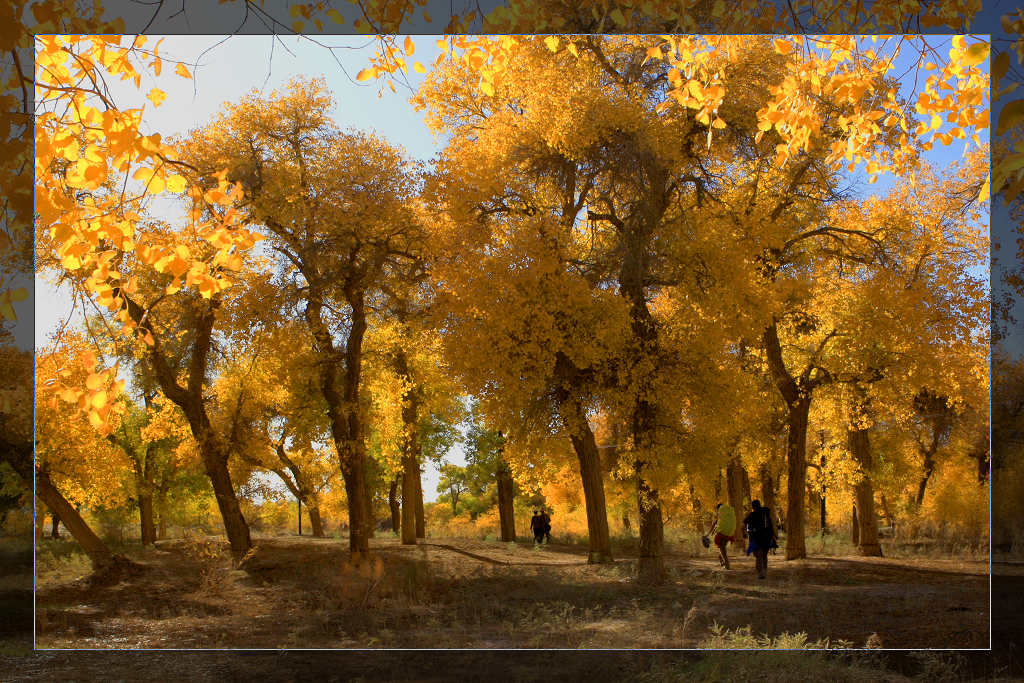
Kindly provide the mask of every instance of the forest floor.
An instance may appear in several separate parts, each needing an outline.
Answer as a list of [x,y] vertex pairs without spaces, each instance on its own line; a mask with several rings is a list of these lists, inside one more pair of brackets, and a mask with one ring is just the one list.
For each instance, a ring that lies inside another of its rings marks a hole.
[[36,648],[706,648],[782,647],[989,648],[989,564],[978,560],[818,557],[786,562],[781,552],[769,558],[768,578],[757,580],[752,559],[731,548],[733,570],[721,569],[713,552],[667,553],[668,583],[654,587],[639,586],[632,580],[636,559],[623,550],[611,565],[587,565],[585,546],[554,543],[541,547],[464,539],[428,539],[417,546],[402,546],[394,537],[371,540],[372,559],[354,567],[348,561],[347,539],[256,538],[257,549],[237,569],[232,567],[222,540],[161,541],[157,547],[130,553],[141,569],[116,581],[98,582],[84,576],[40,577],[36,592]]

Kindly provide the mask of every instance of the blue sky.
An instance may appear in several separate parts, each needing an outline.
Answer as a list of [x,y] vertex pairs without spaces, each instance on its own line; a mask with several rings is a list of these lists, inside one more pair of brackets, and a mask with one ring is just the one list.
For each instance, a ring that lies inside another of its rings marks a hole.
[[[233,36],[223,41],[215,36],[167,36],[160,47],[161,57],[183,60],[195,74],[192,81],[173,76],[173,68],[167,68],[158,80],[145,75],[141,89],[115,87],[122,107],[146,105],[145,122],[149,132],[159,132],[166,137],[185,133],[208,122],[227,102],[234,102],[255,87],[267,93],[282,86],[294,76],[324,77],[336,101],[335,118],[342,126],[373,131],[404,149],[408,157],[426,161],[434,155],[439,145],[425,125],[421,114],[414,111],[407,101],[424,76],[411,72],[407,78],[411,89],[400,87],[395,95],[386,88],[379,98],[380,82],[355,82],[355,74],[367,65],[376,45],[372,39],[354,36],[314,36],[304,37]],[[42,346],[69,311],[69,294],[58,290],[44,280],[37,280],[35,320],[36,344]],[[926,156],[937,167],[947,166],[961,156],[964,143],[958,141],[949,147],[938,145]],[[436,36],[417,36],[415,59],[429,65],[437,56]],[[156,85],[169,95],[163,106],[156,108],[142,96]],[[428,499],[436,498],[437,472],[428,465],[423,490]],[[877,183],[859,185],[866,194],[883,192],[893,182],[891,177],[882,175]],[[908,54],[898,58],[896,74],[901,73],[913,57]],[[933,38],[942,53],[948,52],[949,38]],[[451,461],[462,462],[461,452],[452,452]],[[904,94],[909,95],[912,81],[904,83]],[[864,174],[856,171],[851,177],[864,181]],[[982,140],[988,141],[988,131],[983,131]],[[147,47],[151,47],[157,39],[152,37]]]

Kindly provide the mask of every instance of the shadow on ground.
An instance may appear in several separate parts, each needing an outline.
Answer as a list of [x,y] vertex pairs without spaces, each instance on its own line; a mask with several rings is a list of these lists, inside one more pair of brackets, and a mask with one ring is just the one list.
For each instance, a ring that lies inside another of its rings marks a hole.
[[757,581],[751,560],[736,558],[733,571],[720,570],[712,555],[668,555],[669,583],[654,587],[637,585],[632,578],[635,559],[625,555],[611,565],[586,565],[584,548],[441,539],[406,547],[391,539],[375,539],[372,556],[355,565],[349,561],[346,540],[268,537],[239,568],[233,568],[221,541],[167,543],[132,557],[144,570],[109,587],[78,581],[39,587],[36,631],[39,648],[695,648],[713,644],[733,648],[750,643],[735,635],[745,628],[768,644],[779,644],[784,634],[804,633],[806,642],[860,648],[868,644],[889,648],[987,648],[989,641],[989,582],[985,563],[826,557],[787,562],[772,557],[767,580]]

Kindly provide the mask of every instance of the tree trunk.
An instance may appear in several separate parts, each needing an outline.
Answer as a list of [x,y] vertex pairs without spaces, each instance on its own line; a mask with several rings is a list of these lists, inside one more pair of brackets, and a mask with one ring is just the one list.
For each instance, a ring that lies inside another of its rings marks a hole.
[[50,535],[52,539],[60,539],[60,534],[59,530],[60,522],[60,518],[55,511],[51,511],[51,533]]
[[499,465],[496,473],[500,527],[500,537],[502,542],[511,542],[516,540],[514,519],[513,482],[508,466],[502,461]]
[[890,527],[890,530],[894,532],[895,528],[895,523],[893,515],[886,496],[884,493],[880,493],[880,500],[882,512],[885,518],[886,525]]
[[[821,496],[816,492],[808,489],[807,494],[807,505],[808,509],[816,512],[819,510],[821,502]],[[821,527],[819,526],[818,530],[821,531]]]
[[[342,354],[335,346],[331,331],[323,318],[324,294],[315,288],[310,288],[304,313],[307,325],[315,341],[320,389],[326,403],[330,427],[348,500],[350,553],[355,562],[369,554],[369,540],[372,523],[367,485],[365,445],[363,441],[363,426],[359,408],[359,392],[361,379],[362,347],[367,325],[363,292],[352,288],[345,289],[345,297],[351,308],[349,333]],[[341,387],[338,381],[338,367],[343,368]]]
[[858,548],[861,555],[866,556],[882,556],[881,548],[879,543],[877,517],[875,513],[873,485],[871,479],[872,459],[870,448],[869,434],[867,430],[849,430],[848,435],[848,443],[850,451],[861,468],[863,476],[855,487],[855,492],[858,514]]
[[369,539],[372,525],[369,512],[370,508],[364,460],[354,453],[358,449],[342,446],[343,457],[341,468],[348,503],[349,521],[349,548],[353,560],[358,562],[369,554]]
[[73,537],[79,544],[90,560],[94,570],[100,570],[109,567],[115,563],[115,558],[107,546],[91,529],[75,509],[55,487],[46,471],[36,469],[36,493],[46,504],[49,509],[57,514]]
[[[749,508],[750,496],[749,481],[746,476],[745,469],[737,456],[733,456],[728,463],[726,469],[726,480],[729,504],[740,515]],[[743,486],[746,482],[747,487]]]
[[324,537],[324,531],[318,503],[311,499],[307,499],[306,505],[311,525],[313,537],[320,538]]
[[[401,541],[403,545],[416,545],[416,527],[417,481],[419,474],[419,459],[421,452],[419,437],[419,414],[420,390],[411,373],[405,351],[398,348],[393,357],[393,366],[398,376],[411,387],[403,402],[402,411],[402,419],[405,436],[403,447],[404,451],[402,462],[402,492]],[[399,319],[405,319],[400,312]],[[456,500],[453,496],[453,508]]]
[[810,402],[809,396],[805,399],[799,399],[789,406],[787,450],[787,501],[786,524],[786,560],[797,559],[806,557],[805,531],[805,517],[804,494],[806,490],[807,473],[806,454],[806,440]]
[[776,511],[775,488],[775,482],[772,476],[770,466],[766,463],[762,463],[759,468],[759,475],[761,483],[761,499],[764,506],[769,508],[774,515]]
[[922,477],[919,482],[915,502],[919,508],[923,503],[928,482],[934,470],[934,460],[929,454],[925,454]]
[[421,476],[421,471],[417,465],[414,478],[416,490],[415,508],[416,536],[419,539],[425,539],[425,515],[423,494]]
[[364,481],[366,482],[365,503],[365,514],[368,525],[367,535],[369,539],[375,538],[378,525],[373,504],[375,497],[375,489],[374,485],[376,482],[373,469],[374,464],[365,459],[364,453],[364,463],[366,463],[366,472]]
[[233,556],[238,560],[247,553],[252,546],[249,529],[234,491],[227,464],[227,456],[212,448],[211,444],[200,442],[205,470],[212,484]]
[[390,483],[389,490],[388,501],[392,524],[392,529],[396,534],[402,529],[402,521],[401,506],[398,495],[398,489],[399,483],[403,478],[402,473],[394,477]]
[[637,494],[640,534],[639,545],[638,580],[642,583],[656,584],[664,581],[665,573],[663,556],[664,532],[663,523],[658,492],[650,487],[642,477],[637,475]]
[[140,534],[142,546],[153,545],[156,539],[156,530],[154,520],[154,506],[152,494],[146,493],[139,493],[138,498],[140,517]]
[[[632,429],[633,441],[640,455],[634,466],[637,485],[640,548],[637,579],[642,583],[653,584],[662,583],[666,576],[663,557],[664,535],[664,526],[658,491],[651,486],[645,478],[645,471],[648,465],[646,458],[653,457],[656,442],[657,414],[657,405],[644,395],[637,395],[634,399],[632,418]],[[653,356],[658,345],[656,325],[640,289],[632,288],[630,292],[632,326],[634,335]]]
[[[154,443],[148,442],[141,454],[141,463],[136,449],[136,456],[132,459],[135,464],[136,486],[140,517],[140,538],[142,546],[153,545],[156,539],[156,531],[154,519],[154,490],[155,466],[154,462],[155,454]],[[148,394],[145,395],[145,403],[147,411],[152,409],[152,402]],[[126,453],[131,447],[127,442],[123,445],[128,446]]]
[[605,495],[599,457],[593,433],[588,430],[588,434],[581,440],[573,438],[574,446],[577,450],[588,524],[588,564],[608,563],[612,561]]
[[156,510],[159,514],[158,530],[157,528],[158,539],[162,540],[167,538],[167,525],[166,521],[167,511],[167,488],[162,482],[157,491],[155,505]]
[[588,564],[612,562],[606,502],[600,457],[595,438],[580,402],[566,395],[565,400],[561,402],[560,410],[565,412],[563,419],[579,462],[588,526]]
[[[220,301],[216,296],[209,301],[208,306],[197,314],[186,383],[183,387],[179,382],[178,374],[162,351],[162,340],[157,338],[149,350],[149,359],[164,394],[182,409],[189,423],[190,429],[198,445],[205,469],[213,487],[233,555],[239,560],[251,547],[250,533],[233,488],[227,464],[231,444],[222,444],[211,426],[203,392],[208,367],[207,362],[213,342],[213,330]],[[148,312],[122,291],[127,312],[137,324],[144,325]]]
[[826,499],[824,495],[819,497],[820,515],[820,526],[821,534],[824,535],[827,533],[827,516]]
[[986,431],[983,436],[978,439],[975,446],[968,455],[975,460],[977,464],[976,474],[978,483],[983,486],[988,479],[990,468],[990,446],[989,435]]
[[[666,576],[663,557],[664,535],[664,526],[658,491],[649,485],[643,475],[648,463],[639,459],[634,467],[637,484],[637,495],[640,542],[637,579],[642,583],[655,584],[663,582]],[[644,399],[638,399],[634,409],[633,430],[634,442],[642,453],[653,451],[656,409],[654,404]]]
[[[663,557],[664,535],[664,526],[658,491],[649,485],[643,475],[648,463],[643,460],[637,460],[634,467],[637,484],[637,494],[640,542],[637,579],[642,583],[653,584],[663,583],[666,576]],[[633,431],[634,441],[641,453],[653,451],[656,420],[656,405],[645,399],[638,399],[635,404],[633,420]]]
[[977,478],[979,485],[983,485],[987,482],[990,469],[990,463],[987,450],[984,453],[975,455],[975,458],[977,462]]
[[853,505],[852,513],[851,536],[851,541],[854,546],[859,546],[860,532],[860,527],[856,502]]
[[[644,179],[644,206],[641,212],[627,223],[622,221],[620,243],[623,257],[618,274],[619,293],[629,304],[631,341],[637,348],[632,354],[635,365],[631,370],[638,370],[661,356],[658,325],[648,305],[648,287],[654,260],[652,256],[653,237],[668,207],[671,194],[668,170],[652,158],[638,159]],[[656,363],[631,380],[632,404],[630,427],[637,454],[634,470],[636,478],[639,521],[640,549],[637,579],[643,583],[661,583],[665,577],[663,556],[664,528],[658,492],[646,479],[648,466],[657,466],[657,452],[658,406],[648,384],[655,371]]]
[[691,479],[689,486],[689,492],[691,516],[691,529],[703,532],[706,520],[703,519],[703,508],[702,501],[697,497],[694,486]]
[[403,458],[402,487],[402,504],[400,525],[401,535],[401,544],[406,545],[415,545],[417,541],[416,524],[417,483],[419,472],[418,460],[414,457],[410,455]]
[[43,540],[45,536],[46,518],[47,513],[41,500],[37,498],[36,512],[34,521],[35,527],[35,539],[39,541]]
[[762,339],[771,375],[787,407],[787,501],[786,524],[786,560],[806,558],[805,525],[805,507],[804,500],[807,476],[806,443],[809,411],[815,383],[801,375],[799,383],[789,372],[784,361],[776,324],[775,320],[764,331]]

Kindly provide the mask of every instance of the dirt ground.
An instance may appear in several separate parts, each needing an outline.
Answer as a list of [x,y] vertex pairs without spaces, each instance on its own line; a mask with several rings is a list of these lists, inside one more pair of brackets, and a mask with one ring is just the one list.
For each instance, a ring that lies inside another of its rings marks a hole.
[[751,558],[735,558],[731,572],[721,569],[711,551],[693,556],[672,553],[666,558],[671,580],[663,586],[641,587],[631,579],[636,559],[623,554],[612,565],[587,565],[584,547],[554,544],[537,549],[530,545],[451,539],[430,539],[418,546],[401,546],[395,539],[372,540],[373,558],[355,567],[348,562],[347,540],[286,537],[257,539],[257,550],[235,570],[221,541],[166,542],[132,557],[141,566],[135,574],[105,583],[79,579],[39,586],[36,593],[36,648],[663,648],[736,647],[792,644],[792,634],[805,633],[807,642],[834,647],[933,648],[989,648],[989,582],[988,563],[847,557],[784,561],[780,555],[770,557],[768,579],[757,580]]

